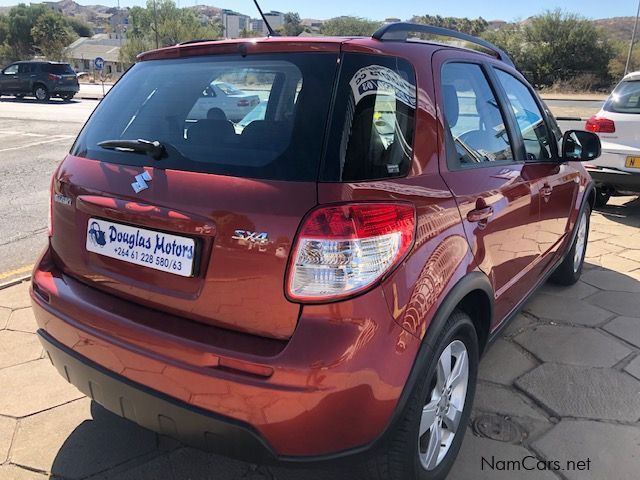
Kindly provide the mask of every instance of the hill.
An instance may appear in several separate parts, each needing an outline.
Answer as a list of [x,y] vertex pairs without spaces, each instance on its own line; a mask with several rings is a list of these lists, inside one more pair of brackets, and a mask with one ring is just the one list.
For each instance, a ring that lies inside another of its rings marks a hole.
[[608,38],[615,40],[629,41],[632,35],[635,19],[635,17],[612,17],[614,18],[609,18],[594,20],[595,25],[602,29],[602,30]]

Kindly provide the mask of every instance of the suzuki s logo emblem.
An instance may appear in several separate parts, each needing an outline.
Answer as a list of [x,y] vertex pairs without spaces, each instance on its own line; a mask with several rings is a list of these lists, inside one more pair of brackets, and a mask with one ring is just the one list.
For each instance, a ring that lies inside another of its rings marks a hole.
[[133,183],[131,185],[136,194],[148,188],[147,182],[150,182],[152,179],[151,175],[146,171],[141,174],[137,175],[135,178],[136,181]]

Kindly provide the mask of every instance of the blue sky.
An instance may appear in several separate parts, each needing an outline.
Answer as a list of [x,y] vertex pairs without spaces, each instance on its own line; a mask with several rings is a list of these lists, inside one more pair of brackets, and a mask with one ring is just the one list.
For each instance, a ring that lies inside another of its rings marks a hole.
[[[402,0],[396,1],[352,0],[321,0],[317,1],[301,0],[260,0],[263,10],[298,11],[302,17],[323,19],[341,15],[354,15],[377,19],[389,17],[409,18],[415,14],[439,14],[445,16],[465,16],[473,18],[481,16],[489,20],[499,19],[512,20],[537,14],[547,9],[562,8],[568,11],[577,12],[591,18],[598,18],[635,15],[638,0],[615,0],[607,2],[600,0],[494,0],[487,1],[469,0]],[[251,0],[176,0],[180,5],[209,4],[224,8],[229,8],[254,16],[256,12]],[[82,4],[102,4],[115,7],[117,0],[75,0]],[[147,0],[121,0],[121,6],[142,5]],[[0,5],[14,5],[21,0],[0,0]]]

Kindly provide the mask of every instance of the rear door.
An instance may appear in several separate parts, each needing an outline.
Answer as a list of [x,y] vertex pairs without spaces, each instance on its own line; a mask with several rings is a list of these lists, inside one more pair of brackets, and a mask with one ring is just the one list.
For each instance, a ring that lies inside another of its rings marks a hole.
[[[61,266],[68,274],[125,299],[200,322],[268,337],[286,338],[293,334],[301,307],[285,298],[284,283],[287,261],[295,233],[304,215],[317,204],[317,176],[337,63],[339,44],[333,52],[315,53],[206,56],[141,62],[134,66],[99,105],[59,171],[55,187],[52,247]],[[194,121],[189,114],[207,86],[218,79],[241,87],[250,84],[261,90],[268,101],[266,116],[237,132],[222,106],[215,116]],[[159,160],[126,148],[101,148],[101,141],[159,141],[167,151]]]
[[536,194],[537,176],[524,162],[521,140],[515,131],[512,117],[504,106],[504,99],[500,90],[495,88],[494,79],[488,63],[478,60],[478,55],[455,52],[455,57],[450,50],[435,53],[433,66],[437,93],[445,121],[445,138],[448,154],[441,162],[441,174],[456,199],[470,244],[480,268],[490,277],[496,297],[496,319],[504,318],[531,287],[532,270],[541,257],[535,236],[540,212]]
[[33,63],[24,63],[19,66],[18,79],[17,90],[23,93],[30,93],[32,90],[32,81],[35,79],[38,65]]

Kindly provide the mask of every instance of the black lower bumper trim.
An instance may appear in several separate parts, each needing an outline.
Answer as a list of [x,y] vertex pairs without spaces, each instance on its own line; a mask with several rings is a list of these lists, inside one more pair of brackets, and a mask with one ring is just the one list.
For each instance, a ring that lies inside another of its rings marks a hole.
[[608,186],[620,190],[636,192],[640,193],[640,171],[636,173],[625,172],[621,173],[616,173],[594,169],[589,169],[587,170],[598,187],[603,186]]
[[38,330],[38,336],[53,364],[63,377],[85,394],[114,414],[130,420],[148,429],[177,439],[188,445],[204,450],[239,459],[256,463],[273,463],[276,459],[276,455],[263,438],[249,426],[236,421],[187,404],[124,378],[84,358],[60,343],[43,330]]

